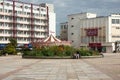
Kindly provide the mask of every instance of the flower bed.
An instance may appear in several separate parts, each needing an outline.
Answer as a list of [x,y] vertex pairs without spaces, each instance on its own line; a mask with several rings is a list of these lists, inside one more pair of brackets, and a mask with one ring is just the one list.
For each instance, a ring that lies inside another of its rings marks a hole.
[[65,59],[68,58],[66,59],[71,58],[73,58],[73,55],[77,50],[80,54],[80,56],[95,56],[100,54],[98,52],[86,49],[85,48],[77,49],[74,48],[69,46],[65,46],[61,45],[62,46],[56,46],[42,47],[38,49],[33,49],[32,51],[27,49],[25,49],[24,48],[22,57],[25,58],[39,58],[44,59],[42,58],[47,59],[52,59],[50,58],[57,59],[61,59],[61,58]]

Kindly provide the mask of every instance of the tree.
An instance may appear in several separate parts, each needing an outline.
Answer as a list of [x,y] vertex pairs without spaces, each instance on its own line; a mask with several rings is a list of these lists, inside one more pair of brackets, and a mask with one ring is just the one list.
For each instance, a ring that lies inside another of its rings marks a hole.
[[13,38],[11,38],[9,39],[10,43],[8,43],[8,44],[3,50],[3,54],[7,54],[5,53],[10,54],[16,54],[16,52],[17,40]]
[[9,40],[11,45],[14,46],[15,49],[17,45],[17,40],[13,38],[10,38]]
[[16,51],[15,47],[11,44],[10,43],[4,48],[3,52],[4,50],[4,53],[11,54],[15,54],[16,52]]

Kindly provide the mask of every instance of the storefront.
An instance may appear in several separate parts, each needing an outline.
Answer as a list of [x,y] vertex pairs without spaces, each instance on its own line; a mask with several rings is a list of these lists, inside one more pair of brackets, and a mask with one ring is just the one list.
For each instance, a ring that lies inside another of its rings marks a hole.
[[98,50],[96,51],[102,52],[102,47],[101,43],[89,43],[89,47],[93,50]]

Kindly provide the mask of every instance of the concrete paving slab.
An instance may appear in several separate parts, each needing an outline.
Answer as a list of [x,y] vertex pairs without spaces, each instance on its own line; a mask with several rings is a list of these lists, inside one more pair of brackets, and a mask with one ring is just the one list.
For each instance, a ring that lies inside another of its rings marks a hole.
[[[7,57],[1,58],[0,56],[0,60],[3,60],[0,64],[3,64],[0,67],[2,70],[0,72],[0,80],[114,80],[114,78],[109,75],[101,70],[101,69],[96,68],[96,66],[92,64],[88,63],[90,61],[86,59],[68,59],[22,59],[19,55],[19,57],[17,56],[13,58],[12,58],[13,56],[9,57]],[[104,63],[104,60],[100,59],[102,62],[99,64],[105,64],[103,65],[110,63],[111,62],[107,61],[108,63]],[[116,64],[120,63],[118,61],[117,60]],[[9,61],[6,59],[8,58],[10,59]],[[97,60],[97,57],[96,59],[93,60]],[[116,59],[118,60],[118,58]],[[7,63],[8,61],[9,63]],[[7,71],[6,69],[7,67]],[[8,74],[9,72],[9,76]]]

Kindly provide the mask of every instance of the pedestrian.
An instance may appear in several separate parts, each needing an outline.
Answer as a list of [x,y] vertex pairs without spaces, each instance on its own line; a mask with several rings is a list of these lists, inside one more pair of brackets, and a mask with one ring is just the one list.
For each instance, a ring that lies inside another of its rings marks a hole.
[[79,59],[80,58],[80,54],[78,50],[76,53],[76,59]]
[[100,54],[103,58],[104,57],[103,52],[101,50]]
[[73,54],[73,59],[76,59],[76,53]]

